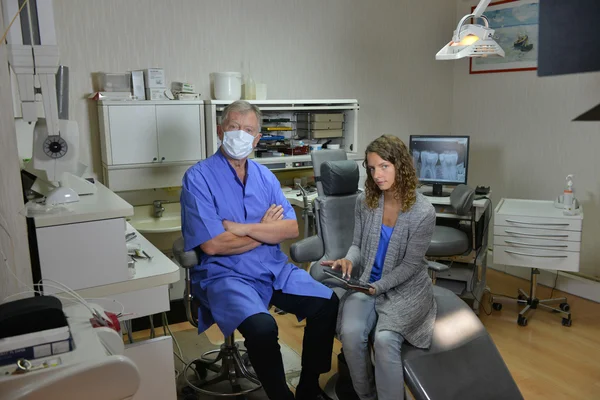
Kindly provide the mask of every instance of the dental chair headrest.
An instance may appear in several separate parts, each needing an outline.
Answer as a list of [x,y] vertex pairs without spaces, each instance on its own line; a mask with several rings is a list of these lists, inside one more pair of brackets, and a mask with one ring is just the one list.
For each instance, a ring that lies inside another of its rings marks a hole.
[[340,161],[328,161],[321,164],[321,174],[320,178],[325,196],[338,196],[356,193],[358,189],[359,175],[359,168],[356,162],[352,160],[342,160]]

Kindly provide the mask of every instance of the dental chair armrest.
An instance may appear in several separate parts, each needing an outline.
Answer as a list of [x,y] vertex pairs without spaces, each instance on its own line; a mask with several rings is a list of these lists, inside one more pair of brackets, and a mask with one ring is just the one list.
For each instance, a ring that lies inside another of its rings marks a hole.
[[319,236],[315,235],[301,240],[296,242],[291,245],[290,252],[291,258],[296,262],[301,263],[314,261],[319,260],[323,257],[324,253],[324,246],[322,240]]
[[175,258],[179,263],[182,268],[189,269],[194,267],[199,264],[200,256],[196,249],[189,251],[184,251],[184,241],[182,237],[180,237],[174,242],[173,247],[173,254]]
[[442,272],[447,270],[450,268],[449,266],[438,262],[427,260],[428,265],[428,269],[432,270],[436,272]]

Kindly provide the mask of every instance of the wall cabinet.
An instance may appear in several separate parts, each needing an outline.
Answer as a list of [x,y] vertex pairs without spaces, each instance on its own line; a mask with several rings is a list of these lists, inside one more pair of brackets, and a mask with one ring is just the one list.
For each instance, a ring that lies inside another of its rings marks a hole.
[[98,109],[104,182],[113,190],[135,190],[180,185],[183,172],[189,167],[206,156],[205,146],[206,142],[205,135],[204,110],[203,101],[163,101],[117,102],[99,102]]

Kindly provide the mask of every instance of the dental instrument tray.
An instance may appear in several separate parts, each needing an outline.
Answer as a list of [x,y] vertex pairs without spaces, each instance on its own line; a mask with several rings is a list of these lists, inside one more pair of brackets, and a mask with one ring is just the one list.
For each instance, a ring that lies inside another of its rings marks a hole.
[[327,267],[323,267],[323,272],[327,275],[335,279],[344,283],[348,288],[360,290],[368,290],[372,287],[370,285],[357,279],[353,278],[344,278],[341,271],[334,270]]

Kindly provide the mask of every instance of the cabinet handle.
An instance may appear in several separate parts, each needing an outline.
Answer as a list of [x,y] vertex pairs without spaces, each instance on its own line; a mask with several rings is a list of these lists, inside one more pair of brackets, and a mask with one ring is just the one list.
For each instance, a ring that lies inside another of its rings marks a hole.
[[154,156],[153,161],[157,161],[157,157],[155,157]]
[[519,232],[515,231],[505,230],[505,233],[517,235],[534,237],[555,238],[566,238],[570,235],[566,234],[535,234]]
[[532,257],[545,258],[566,258],[569,256],[565,255],[544,255],[532,254],[514,251],[506,250],[504,250],[506,253],[520,255]]
[[516,241],[506,240],[503,242],[510,244],[527,246],[534,247],[540,247],[559,248],[566,248],[569,246],[565,244],[547,245],[535,244],[519,242]]
[[162,156],[161,161],[164,161],[165,159],[165,157],[163,157]]
[[514,223],[518,224],[529,225],[550,226],[568,226],[571,224],[567,223],[546,223],[528,222],[520,221],[508,219],[506,219],[506,222]]

